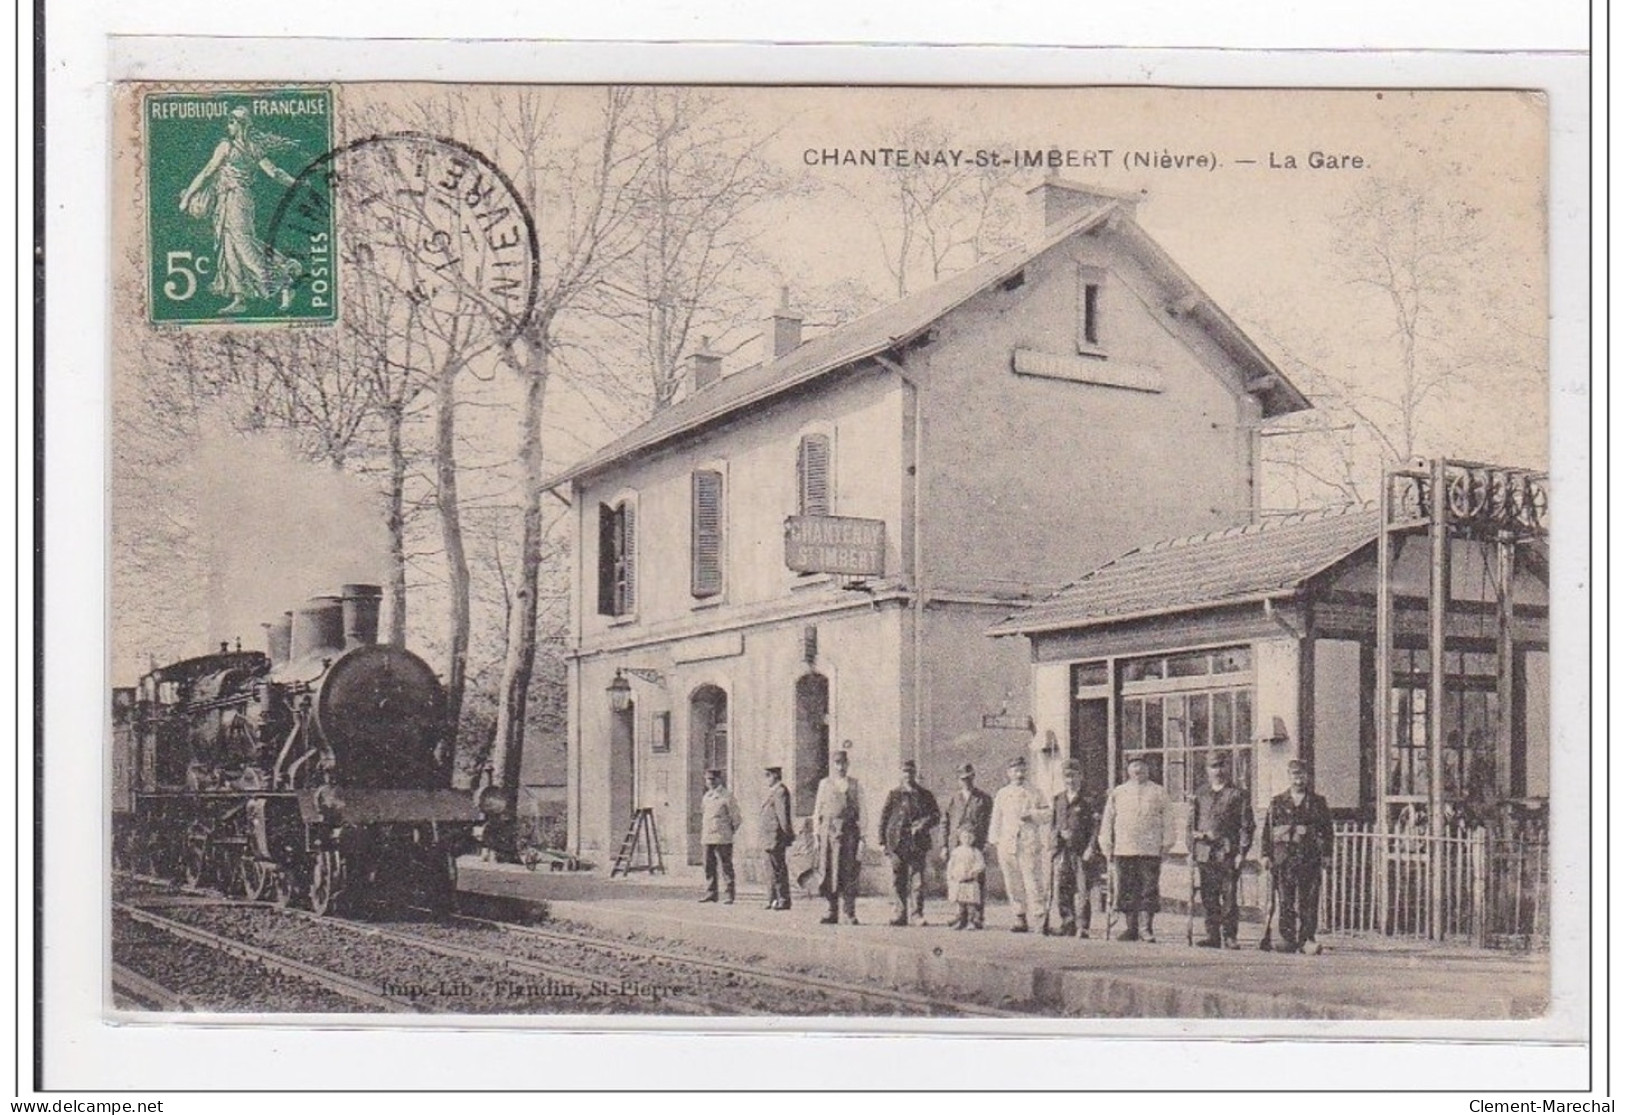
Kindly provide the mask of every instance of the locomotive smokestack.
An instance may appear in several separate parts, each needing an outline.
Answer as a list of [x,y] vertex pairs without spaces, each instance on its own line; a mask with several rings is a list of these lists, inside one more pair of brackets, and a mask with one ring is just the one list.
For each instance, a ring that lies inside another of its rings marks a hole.
[[346,650],[375,644],[377,639],[382,588],[374,584],[345,584],[341,588],[342,599],[344,646]]
[[323,595],[310,598],[305,605],[294,613],[291,636],[291,657],[296,660],[324,657],[335,657],[344,650],[343,607],[339,596]]
[[293,614],[291,611],[282,614],[277,620],[260,625],[266,630],[267,650],[273,666],[288,661],[290,655],[291,633]]

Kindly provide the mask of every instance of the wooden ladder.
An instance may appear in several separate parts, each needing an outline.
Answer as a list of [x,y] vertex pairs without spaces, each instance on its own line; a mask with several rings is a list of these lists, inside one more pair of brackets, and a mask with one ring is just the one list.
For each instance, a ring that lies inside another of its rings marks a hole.
[[[631,822],[612,865],[611,876],[628,875],[634,871],[664,874],[665,869],[652,808],[642,807],[634,810]],[[644,862],[640,865],[636,862],[640,845],[644,853]]]

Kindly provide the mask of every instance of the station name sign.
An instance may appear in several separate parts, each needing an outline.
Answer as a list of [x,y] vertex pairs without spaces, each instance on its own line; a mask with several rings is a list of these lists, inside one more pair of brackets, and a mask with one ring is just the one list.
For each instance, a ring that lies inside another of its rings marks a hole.
[[790,570],[807,573],[832,573],[859,576],[881,576],[884,572],[885,544],[885,524],[883,520],[830,516],[790,516],[785,523],[785,561]]

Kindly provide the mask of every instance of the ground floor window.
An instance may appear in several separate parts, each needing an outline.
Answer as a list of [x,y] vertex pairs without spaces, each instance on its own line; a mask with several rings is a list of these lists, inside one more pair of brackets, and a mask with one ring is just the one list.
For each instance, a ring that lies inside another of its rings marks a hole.
[[1126,777],[1126,763],[1131,757],[1142,756],[1148,761],[1152,780],[1162,783],[1173,801],[1187,800],[1204,781],[1207,757],[1216,753],[1229,759],[1235,783],[1246,787],[1252,785],[1253,683],[1251,648],[1235,647],[1125,660],[1120,665],[1120,702],[1117,780]]
[[[1497,683],[1497,661],[1494,652],[1449,650],[1445,655],[1444,742],[1442,757],[1443,796],[1446,801],[1490,801],[1512,791],[1511,756],[1497,755],[1497,728],[1501,714]],[[1429,652],[1424,648],[1395,648],[1391,707],[1393,752],[1388,773],[1388,791],[1391,796],[1426,798],[1430,791],[1429,738]]]

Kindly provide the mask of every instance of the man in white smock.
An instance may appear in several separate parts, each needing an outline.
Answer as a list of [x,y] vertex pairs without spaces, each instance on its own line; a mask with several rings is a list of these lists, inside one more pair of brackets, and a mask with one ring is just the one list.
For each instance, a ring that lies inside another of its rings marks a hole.
[[1007,783],[994,797],[988,840],[996,849],[1007,895],[1016,914],[1012,932],[1028,933],[1030,920],[1043,920],[1045,893],[1041,880],[1044,832],[1050,822],[1050,809],[1045,797],[1027,782],[1026,758],[1017,756],[1007,766]]
[[1145,757],[1136,754],[1127,760],[1128,778],[1109,793],[1097,835],[1098,845],[1116,873],[1118,908],[1126,916],[1126,927],[1118,939],[1154,942],[1154,917],[1160,906],[1160,872],[1163,854],[1169,845],[1167,835],[1170,801],[1162,785],[1149,780],[1149,768]]

